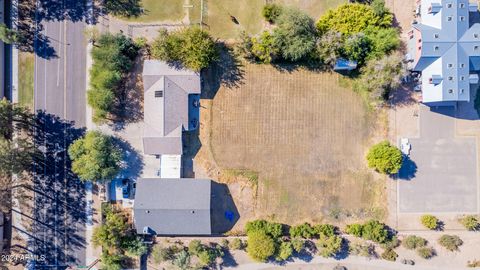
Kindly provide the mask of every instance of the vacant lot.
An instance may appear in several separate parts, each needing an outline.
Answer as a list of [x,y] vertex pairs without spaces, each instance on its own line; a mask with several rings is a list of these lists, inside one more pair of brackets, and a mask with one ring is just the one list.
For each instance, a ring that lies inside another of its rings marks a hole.
[[[229,88],[222,86],[211,101],[207,100],[201,101],[209,111],[202,111],[202,115],[210,113],[210,122],[202,123],[201,138],[203,147],[211,146],[211,161],[207,163],[210,171],[212,164],[220,168],[228,182],[243,221],[257,217],[273,217],[279,221],[292,224],[307,220],[317,222],[324,218],[341,219],[347,216],[363,217],[382,214],[380,203],[383,198],[384,179],[377,179],[365,168],[364,157],[373,130],[382,130],[374,127],[376,120],[371,116],[360,97],[349,89],[338,86],[338,75],[304,70],[289,72],[282,72],[270,66],[264,65],[245,64],[243,81],[239,87]],[[254,200],[246,200],[245,193],[237,192],[240,187],[231,181],[231,174],[224,173],[230,169],[253,171],[258,173],[258,192],[251,192]],[[199,156],[206,157],[203,148]],[[215,173],[211,173],[211,177],[217,180]]]
[[[235,38],[240,31],[244,30],[251,34],[255,34],[259,33],[265,24],[261,14],[262,7],[268,2],[282,4],[290,6],[295,6],[305,11],[311,16],[316,19],[328,9],[348,1],[344,0],[257,0],[245,0],[241,1],[235,0],[204,0],[206,10],[208,15],[204,18],[204,22],[207,27],[214,36],[220,38]],[[239,24],[233,23],[231,16],[235,17]]]

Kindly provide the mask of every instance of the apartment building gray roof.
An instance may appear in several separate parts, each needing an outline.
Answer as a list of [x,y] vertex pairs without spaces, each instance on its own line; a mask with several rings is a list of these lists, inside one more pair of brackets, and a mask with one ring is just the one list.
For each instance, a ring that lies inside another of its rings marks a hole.
[[189,112],[190,108],[189,99],[189,95],[194,94],[200,94],[201,89],[200,84],[200,77],[198,73],[188,70],[172,66],[164,62],[155,60],[146,60],[144,63],[143,75],[144,93],[144,117],[145,127],[143,139],[144,147],[144,153],[153,155],[166,154],[182,154],[182,147],[181,138],[183,130],[188,130],[191,125],[189,122]]
[[478,12],[476,4],[469,3],[468,0],[422,0],[420,12],[421,23],[412,24],[414,29],[410,32],[409,52],[413,61],[411,68],[416,71],[422,71],[422,80],[423,102],[464,101],[470,101],[470,84],[473,80],[470,76],[470,71],[478,70],[480,53],[480,24],[470,22],[470,11]]
[[167,179],[154,178],[150,179],[137,179],[134,205],[133,209],[135,226],[138,234],[143,234],[147,232],[151,234],[164,235],[210,235],[212,231],[211,228],[211,180],[199,179]]

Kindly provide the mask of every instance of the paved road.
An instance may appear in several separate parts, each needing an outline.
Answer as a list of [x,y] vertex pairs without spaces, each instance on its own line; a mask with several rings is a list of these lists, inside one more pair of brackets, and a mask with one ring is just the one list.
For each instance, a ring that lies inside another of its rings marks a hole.
[[35,49],[37,53],[35,61],[35,89],[34,102],[37,115],[36,144],[44,154],[36,160],[35,167],[36,174],[35,181],[35,207],[32,245],[38,258],[33,269],[64,269],[68,266],[86,266],[85,255],[85,186],[71,172],[66,150],[71,142],[82,134],[85,126],[85,109],[86,43],[83,35],[84,23],[83,15],[86,9],[85,0],[38,0],[36,18],[41,30],[35,41]]

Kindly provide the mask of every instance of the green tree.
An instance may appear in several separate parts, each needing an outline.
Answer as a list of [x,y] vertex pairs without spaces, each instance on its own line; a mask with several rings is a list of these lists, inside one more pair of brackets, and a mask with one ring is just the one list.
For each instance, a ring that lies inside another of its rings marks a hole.
[[273,41],[274,45],[278,50],[282,57],[286,60],[294,62],[302,59],[308,56],[315,49],[316,41],[316,32],[313,19],[306,14],[299,10],[294,8],[285,8],[276,21],[277,26],[273,31]]
[[19,33],[16,31],[7,27],[4,23],[0,23],[0,40],[8,44],[12,44],[16,43],[19,39]]
[[427,228],[431,230],[435,230],[438,229],[439,223],[439,222],[438,218],[432,215],[423,215],[420,220],[421,220],[422,225],[423,225]]
[[361,70],[361,75],[357,82],[356,89],[369,93],[373,100],[381,101],[383,100],[387,100],[391,91],[395,89],[400,85],[402,77],[407,73],[402,61],[402,56],[398,53],[394,53],[389,55],[386,55],[379,59],[370,59],[367,63]]
[[271,63],[276,57],[278,52],[274,46],[273,41],[273,37],[268,31],[264,31],[259,37],[252,37],[251,41],[252,43],[251,51],[255,59],[263,63]]
[[332,236],[335,235],[336,227],[330,224],[319,224],[314,226],[315,234],[318,235]]
[[275,22],[278,17],[282,12],[283,9],[282,6],[275,4],[267,4],[263,7],[262,11],[262,15],[268,22],[273,23]]
[[389,11],[386,7],[385,4],[385,0],[372,0],[371,4],[370,5],[375,15],[379,17],[383,17],[384,15],[389,13]]
[[300,253],[302,252],[305,246],[305,240],[299,237],[295,237],[297,238],[293,238],[291,242],[292,244],[292,246],[295,251],[295,252]]
[[120,170],[120,163],[122,159],[122,153],[119,147],[115,145],[111,136],[105,135],[97,131],[89,131],[85,136],[74,141],[69,147],[68,152],[72,162],[72,171],[79,176],[82,181],[106,181],[115,177]]
[[341,249],[343,240],[343,238],[337,235],[331,236],[320,235],[320,236],[317,242],[317,247],[319,250],[319,254],[324,257],[332,257],[339,253]]
[[174,252],[168,247],[164,247],[158,244],[154,246],[150,255],[151,256],[152,256],[153,261],[158,264],[166,261],[173,260],[174,258]]
[[134,256],[139,257],[148,252],[148,248],[146,244],[144,243],[140,237],[138,237],[132,236],[134,237],[129,237],[122,239],[122,249],[126,251],[126,253],[130,255],[130,256]]
[[94,228],[92,239],[92,242],[96,247],[101,246],[105,250],[112,250],[116,251],[121,247],[122,241],[127,235],[128,225],[126,222],[126,217],[120,213],[115,212],[112,209],[106,208],[104,212],[105,212],[105,219],[104,223],[99,226]]
[[396,147],[392,145],[387,141],[383,141],[371,147],[367,155],[368,166],[383,174],[394,174],[398,172],[402,166],[403,158],[401,151]]
[[283,232],[282,224],[279,223],[269,222],[265,220],[260,219],[260,220],[248,221],[245,227],[245,231],[249,234],[252,232],[259,231],[270,236],[275,239],[281,236],[282,236]]
[[384,224],[376,220],[369,220],[363,225],[362,232],[362,238],[373,241],[379,243],[384,243],[388,241],[389,239],[388,232]]
[[358,33],[350,36],[346,39],[343,48],[343,54],[347,59],[357,61],[359,65],[363,65],[369,54],[372,48],[371,40],[366,36],[362,33]]
[[316,48],[317,52],[319,58],[323,63],[332,67],[334,66],[338,58],[340,58],[344,44],[344,40],[341,33],[334,31],[327,31],[318,39]]
[[362,32],[369,27],[380,28],[387,28],[392,26],[393,16],[389,11],[381,16],[376,15],[372,7],[367,5],[355,3],[350,3],[348,4],[344,4],[334,9],[330,9],[327,13],[323,15],[317,23],[317,28],[321,34],[323,34],[330,30],[336,31],[346,35],[349,35]]
[[424,238],[413,235],[409,235],[411,236],[407,236],[404,240],[403,238],[402,245],[406,248],[412,250],[425,246],[427,242]]
[[438,239],[438,243],[445,248],[450,251],[454,251],[458,250],[459,246],[460,246],[464,243],[463,242],[457,235],[443,235]]
[[475,231],[479,229],[480,225],[480,224],[477,217],[473,215],[467,215],[459,219],[459,221],[467,230],[471,231]]
[[204,266],[208,266],[212,264],[214,262],[217,257],[215,250],[207,248],[203,248],[197,255],[199,259],[201,264]]
[[264,262],[269,258],[274,255],[276,249],[275,242],[270,236],[261,231],[257,230],[248,233],[247,252],[251,258],[255,260],[255,261]]
[[300,237],[307,239],[313,238],[316,234],[316,232],[314,228],[308,223],[303,223],[303,224],[295,226],[292,226],[289,231],[291,238]]
[[292,243],[283,241],[280,244],[276,257],[276,260],[279,261],[283,261],[287,260],[292,256],[293,250]]
[[399,36],[398,30],[395,28],[382,28],[380,29],[370,28],[365,31],[365,33],[371,44],[371,51],[368,56],[369,59],[381,58],[399,47],[401,43]]
[[93,108],[94,114],[94,121],[98,123],[105,120],[114,107],[114,103],[118,90],[125,75],[131,68],[136,57],[139,49],[131,39],[121,34],[114,35],[110,34],[101,34],[97,39],[95,45],[92,50],[92,54],[93,64],[90,70],[90,87],[87,93],[87,100],[89,105]]
[[153,59],[154,58],[169,62],[179,62],[188,68],[197,71],[207,67],[213,62],[217,60],[219,55],[216,44],[209,34],[198,27],[189,27],[170,33],[164,31],[160,31],[158,36],[153,43],[151,50]]
[[363,225],[361,224],[356,223],[352,224],[348,224],[345,229],[345,233],[353,235],[357,237],[362,237],[363,229]]
[[189,243],[188,248],[188,250],[190,254],[194,255],[198,255],[204,248],[200,240],[193,240]]
[[122,268],[122,262],[124,258],[125,257],[120,254],[110,254],[107,252],[103,251],[101,257],[102,269],[105,270],[121,270]]
[[131,17],[136,17],[140,16],[143,12],[142,11],[141,1],[139,0],[103,0],[102,3],[103,3],[103,7],[107,13],[114,15],[114,16],[130,18]]

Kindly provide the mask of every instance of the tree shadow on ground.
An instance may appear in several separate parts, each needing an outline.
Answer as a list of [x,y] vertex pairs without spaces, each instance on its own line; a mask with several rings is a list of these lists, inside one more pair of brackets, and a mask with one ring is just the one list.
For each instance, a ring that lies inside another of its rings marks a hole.
[[219,43],[218,46],[220,54],[219,60],[214,63],[209,67],[201,71],[202,81],[202,88],[201,99],[213,99],[221,86],[224,86],[228,88],[236,88],[243,84],[244,74],[244,67],[238,54],[231,48],[224,43]]
[[117,178],[125,179],[123,178],[135,179],[139,178],[143,171],[144,163],[142,155],[135,149],[131,146],[129,142],[117,137],[114,137],[114,144],[118,146],[124,154],[124,158],[122,164],[122,169]]
[[34,142],[36,146],[42,153],[34,158],[34,192],[33,232],[35,236],[29,244],[34,250],[35,255],[46,255],[45,260],[36,260],[36,267],[41,267],[45,265],[61,265],[67,262],[80,263],[74,255],[77,250],[85,248],[86,243],[82,228],[86,223],[86,213],[85,186],[71,170],[71,161],[68,156],[68,146],[75,140],[83,136],[85,129],[75,127],[73,122],[65,120],[42,111],[38,111],[35,118],[35,125]]
[[116,131],[124,129],[126,124],[143,121],[144,116],[143,111],[143,98],[144,93],[142,76],[144,59],[143,55],[139,55],[136,59],[131,71],[128,74],[118,90],[115,100],[114,108],[111,113],[112,117],[110,125]]

